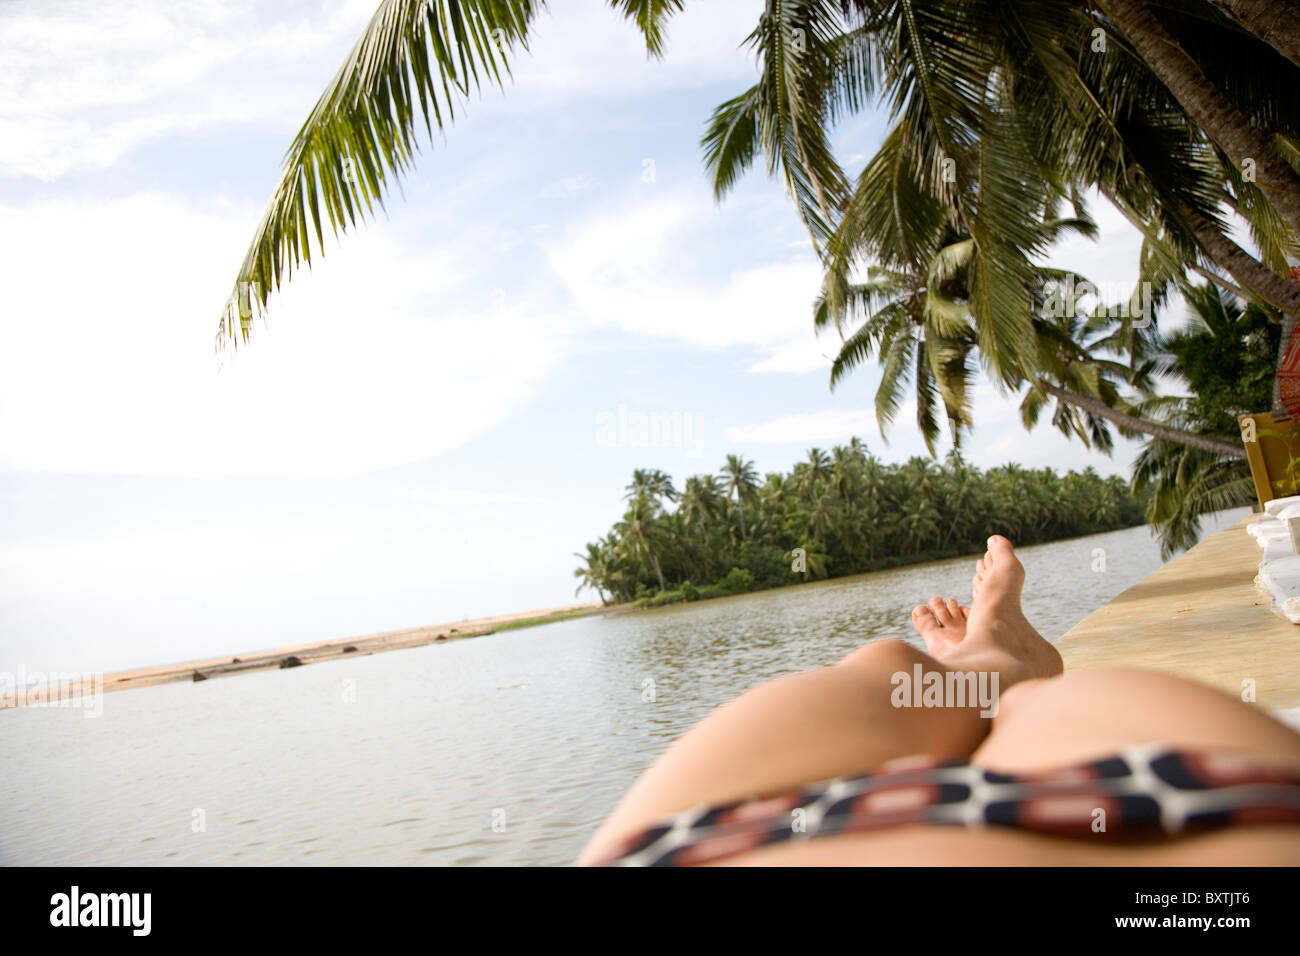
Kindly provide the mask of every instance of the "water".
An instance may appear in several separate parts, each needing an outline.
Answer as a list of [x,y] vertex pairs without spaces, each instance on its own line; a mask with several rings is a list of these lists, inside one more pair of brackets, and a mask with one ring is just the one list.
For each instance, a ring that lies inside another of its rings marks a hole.
[[[763,679],[832,662],[871,638],[909,634],[910,608],[936,594],[968,598],[973,559],[965,558],[805,586],[643,612],[574,621],[302,668],[108,694],[99,720],[74,709],[23,709],[0,713],[0,862],[7,864],[561,864],[568,863],[638,773],[673,739],[709,710]],[[1085,615],[1160,565],[1158,549],[1143,527],[1024,549],[1027,617],[1052,640]],[[1240,519],[1245,509],[1223,514],[1215,528]]]

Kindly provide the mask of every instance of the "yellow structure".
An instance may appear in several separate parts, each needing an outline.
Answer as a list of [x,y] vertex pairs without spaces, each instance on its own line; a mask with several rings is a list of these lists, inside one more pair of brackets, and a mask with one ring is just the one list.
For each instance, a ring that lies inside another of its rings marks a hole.
[[[1284,496],[1274,483],[1288,478],[1287,469],[1291,460],[1300,456],[1300,431],[1290,419],[1275,419],[1271,413],[1256,413],[1240,417],[1239,422],[1255,488],[1261,509],[1271,499]],[[1285,437],[1278,437],[1274,432],[1280,432]]]

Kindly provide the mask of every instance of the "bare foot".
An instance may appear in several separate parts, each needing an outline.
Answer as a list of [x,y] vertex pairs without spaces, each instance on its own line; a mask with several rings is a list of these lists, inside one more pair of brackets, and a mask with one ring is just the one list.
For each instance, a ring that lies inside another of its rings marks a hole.
[[934,596],[927,605],[917,605],[912,612],[912,625],[923,639],[928,652],[938,660],[950,655],[965,637],[967,617],[971,608],[959,605],[955,598],[943,599]]
[[995,669],[1002,673],[1003,688],[1024,679],[1050,677],[1063,673],[1063,663],[1059,653],[1028,622],[1021,609],[1021,595],[1026,573],[1015,555],[1011,542],[1000,534],[988,538],[988,551],[977,563],[973,585],[974,599],[965,623],[965,637],[945,655],[949,666],[971,666],[980,669]]

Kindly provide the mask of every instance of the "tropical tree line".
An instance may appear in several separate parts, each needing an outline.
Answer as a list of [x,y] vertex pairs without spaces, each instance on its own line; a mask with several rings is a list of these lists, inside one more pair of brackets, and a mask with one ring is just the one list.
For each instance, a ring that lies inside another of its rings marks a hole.
[[787,473],[773,472],[760,476],[752,462],[731,454],[717,474],[691,475],[679,490],[666,472],[650,469],[635,470],[625,492],[626,511],[607,534],[579,554],[578,589],[591,588],[606,602],[670,603],[850,574],[978,551],[990,533],[1004,533],[1022,545],[1142,524],[1145,505],[1119,476],[1103,477],[1092,469],[1060,475],[1050,468],[1029,469],[1013,464],[980,471],[954,450],[941,462],[920,455],[900,464],[881,461],[857,438],[828,452],[815,447]]

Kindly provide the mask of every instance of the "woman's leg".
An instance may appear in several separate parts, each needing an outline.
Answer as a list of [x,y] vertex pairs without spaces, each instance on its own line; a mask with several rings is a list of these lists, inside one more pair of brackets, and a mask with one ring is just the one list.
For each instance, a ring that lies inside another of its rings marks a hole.
[[806,783],[864,771],[896,757],[918,754],[966,759],[988,734],[990,720],[980,716],[981,706],[895,707],[895,673],[913,678],[916,665],[925,673],[996,673],[1002,691],[1019,681],[1061,673],[1060,656],[1025,621],[1018,608],[1024,573],[1005,538],[995,537],[977,569],[975,601],[968,614],[935,600],[929,622],[919,607],[913,616],[931,652],[930,656],[897,639],[870,642],[833,666],[761,684],[711,714],[677,741],[648,769],[589,843],[579,862],[598,860],[622,837],[671,812],[789,789]]
[[1233,749],[1292,764],[1300,764],[1300,736],[1261,710],[1206,685],[1154,671],[1130,669],[1090,669],[1071,673],[1053,681],[1026,681],[1005,695],[989,736],[975,753],[974,761],[994,769],[1010,772],[1052,767],[1106,756],[1125,746],[1142,743],[1163,743],[1182,748],[1222,748]]

